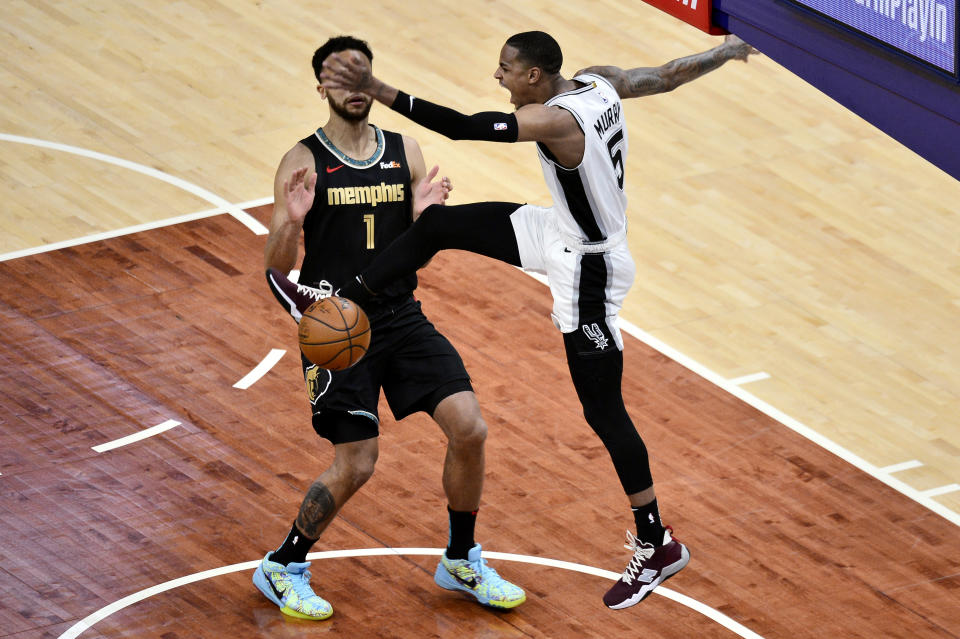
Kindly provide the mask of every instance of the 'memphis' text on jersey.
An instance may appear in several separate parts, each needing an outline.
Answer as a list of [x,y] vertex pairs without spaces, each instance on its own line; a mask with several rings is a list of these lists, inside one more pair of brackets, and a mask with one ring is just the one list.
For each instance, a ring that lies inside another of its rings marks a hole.
[[374,207],[381,202],[403,202],[405,197],[405,185],[401,183],[395,184],[387,184],[382,181],[379,185],[371,186],[359,186],[331,188],[327,188],[328,205],[369,205]]

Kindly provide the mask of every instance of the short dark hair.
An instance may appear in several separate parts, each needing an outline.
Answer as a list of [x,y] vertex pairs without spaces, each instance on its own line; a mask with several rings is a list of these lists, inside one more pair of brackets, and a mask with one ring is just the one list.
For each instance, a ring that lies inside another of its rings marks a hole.
[[348,50],[357,50],[365,54],[372,64],[373,54],[366,42],[352,36],[341,35],[332,37],[325,43],[315,51],[312,61],[313,70],[319,83],[322,69],[322,63],[330,54]]
[[556,74],[560,72],[563,60],[562,52],[558,43],[553,37],[543,31],[529,31],[514,35],[507,40],[505,44],[517,49],[519,58],[532,66],[540,67],[545,73]]

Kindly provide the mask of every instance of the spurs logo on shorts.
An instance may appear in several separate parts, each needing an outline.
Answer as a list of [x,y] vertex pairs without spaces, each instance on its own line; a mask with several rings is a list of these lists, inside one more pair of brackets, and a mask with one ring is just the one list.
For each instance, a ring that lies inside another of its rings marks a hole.
[[585,335],[595,343],[597,350],[603,350],[607,348],[608,344],[608,340],[597,323],[593,323],[589,325],[586,324],[582,325],[582,329]]
[[314,406],[319,398],[325,394],[329,387],[332,380],[332,375],[330,371],[320,368],[315,365],[312,365],[305,369],[304,375],[306,383],[309,401]]

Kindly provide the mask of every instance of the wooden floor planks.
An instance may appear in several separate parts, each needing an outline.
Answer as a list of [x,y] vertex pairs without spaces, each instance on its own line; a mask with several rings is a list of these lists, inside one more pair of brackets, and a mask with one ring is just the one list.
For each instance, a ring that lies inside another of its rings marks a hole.
[[[119,598],[180,576],[259,558],[283,538],[308,483],[331,461],[331,448],[313,435],[295,351],[294,326],[261,283],[260,239],[226,215],[2,263],[0,362],[0,420],[0,506],[4,537],[0,592],[18,605],[2,607],[0,637],[56,637],[72,623]],[[664,518],[691,549],[692,564],[667,586],[715,608],[764,637],[960,637],[960,542],[954,526],[627,335],[623,394],[649,448]],[[442,254],[422,274],[420,296],[429,315],[458,347],[469,369],[490,428],[487,478],[477,537],[488,550],[549,557],[620,572],[629,556],[619,545],[631,518],[607,454],[583,421],[563,360],[561,339],[548,320],[548,289],[512,268],[463,253]],[[599,577],[499,560],[496,568],[528,589],[528,602],[510,614],[488,611],[431,583],[435,557],[370,557],[318,560],[313,567],[317,589],[334,603],[336,615],[318,627],[286,619],[249,584],[249,571],[217,577],[150,597],[99,622],[82,637],[278,637],[313,635],[405,637],[732,637],[700,614],[658,596],[626,611],[608,611],[599,600],[609,583]],[[347,505],[315,550],[376,547],[442,547],[447,534],[440,471],[444,445],[438,428],[421,414],[396,424],[382,406],[381,456],[374,479]],[[168,419],[182,425],[153,438],[98,455],[90,448]],[[289,350],[272,371],[245,392],[231,387],[273,347]]]

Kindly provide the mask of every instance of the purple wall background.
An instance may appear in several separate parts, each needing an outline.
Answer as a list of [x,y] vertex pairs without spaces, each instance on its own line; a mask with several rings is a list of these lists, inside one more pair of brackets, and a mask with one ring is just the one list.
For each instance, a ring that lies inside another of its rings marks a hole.
[[739,36],[776,61],[954,177],[960,180],[960,87],[956,78],[884,47],[786,0],[713,0],[713,22]]
[[[792,0],[826,15],[949,72],[955,72],[956,41],[955,37],[956,23],[956,0],[861,0],[863,4],[855,0]],[[923,13],[925,9],[936,15],[934,8],[938,3],[946,8],[945,42],[933,36],[939,34],[931,27],[929,17]],[[882,8],[879,12],[873,9],[874,5]],[[912,20],[908,8],[912,8]]]

